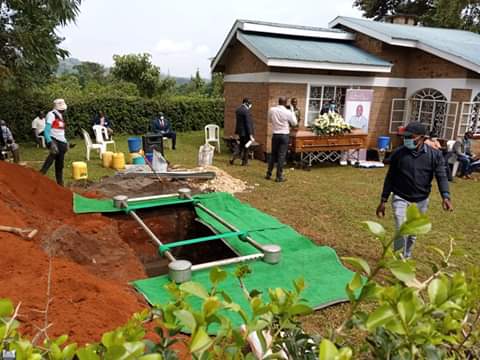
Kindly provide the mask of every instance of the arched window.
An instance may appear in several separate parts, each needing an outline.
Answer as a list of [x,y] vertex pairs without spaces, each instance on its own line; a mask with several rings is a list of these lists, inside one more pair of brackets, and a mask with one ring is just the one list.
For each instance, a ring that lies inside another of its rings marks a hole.
[[424,88],[414,93],[410,99],[411,103],[410,121],[418,121],[427,125],[431,131],[440,134],[443,129],[445,121],[447,109],[447,98],[438,90],[431,88]]

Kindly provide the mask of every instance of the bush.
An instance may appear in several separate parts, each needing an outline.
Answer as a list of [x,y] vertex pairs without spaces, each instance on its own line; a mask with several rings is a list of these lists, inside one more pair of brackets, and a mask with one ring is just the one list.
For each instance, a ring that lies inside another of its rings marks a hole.
[[[152,118],[161,111],[171,120],[174,130],[180,132],[200,130],[207,124],[213,123],[223,127],[223,116],[224,100],[219,98],[191,97],[173,97],[161,99],[149,99],[138,97],[114,97],[105,96],[97,97],[65,98],[68,105],[66,117],[68,122],[67,135],[70,138],[81,135],[80,128],[91,129],[91,120],[96,111],[103,110],[111,120],[116,134],[143,134],[149,129]],[[11,93],[0,98],[1,118],[7,122],[18,141],[31,139],[31,123],[40,109],[47,111],[51,109],[51,100],[37,94]]]

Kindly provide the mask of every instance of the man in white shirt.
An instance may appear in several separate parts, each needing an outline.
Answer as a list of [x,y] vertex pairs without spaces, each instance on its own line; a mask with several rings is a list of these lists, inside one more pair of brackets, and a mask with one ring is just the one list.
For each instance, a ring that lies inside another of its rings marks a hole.
[[41,141],[40,136],[44,136],[44,132],[46,124],[45,123],[45,113],[41,110],[38,115],[32,122],[32,128],[34,136],[36,142],[41,146],[43,145]]
[[349,121],[349,125],[350,125],[355,128],[361,129],[364,132],[368,133],[368,120],[363,114],[363,105],[359,104],[356,108],[356,113],[355,115],[350,117]]
[[287,109],[287,98],[283,96],[278,99],[278,105],[270,108],[268,114],[268,120],[272,128],[272,148],[271,156],[268,163],[268,167],[265,179],[271,179],[274,164],[277,163],[276,177],[275,182],[283,182],[286,180],[283,176],[283,168],[287,153],[289,141],[290,126],[297,126],[297,120],[293,109]]

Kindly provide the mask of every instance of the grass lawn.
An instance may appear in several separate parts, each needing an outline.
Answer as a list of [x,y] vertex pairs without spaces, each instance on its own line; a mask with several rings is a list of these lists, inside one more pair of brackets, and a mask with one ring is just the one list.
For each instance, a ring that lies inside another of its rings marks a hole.
[[[287,167],[285,175],[288,181],[284,183],[277,183],[264,179],[266,164],[257,160],[251,161],[248,167],[228,164],[229,155],[223,145],[221,155],[215,154],[214,165],[226,170],[233,176],[246,181],[253,186],[254,190],[236,195],[242,200],[290,225],[319,244],[333,247],[340,256],[361,256],[370,262],[374,262],[380,250],[377,244],[362,227],[361,221],[375,219],[375,210],[378,203],[385,173],[385,169],[359,169],[351,167],[341,167],[335,164],[315,167],[310,171],[296,170]],[[443,212],[436,184],[432,193],[429,214],[434,228],[428,235],[420,237],[413,256],[419,260],[420,275],[427,269],[425,262],[435,256],[428,246],[434,245],[447,250],[450,236],[454,238],[458,252],[455,256],[455,263],[462,267],[470,263],[480,263],[480,248],[477,243],[480,239],[480,204],[479,200],[480,182],[457,179],[451,186],[452,199],[455,209],[453,213]],[[170,163],[192,167],[196,165],[198,148],[203,142],[203,132],[179,133],[177,151],[167,150],[165,154]],[[340,305],[312,315],[306,322],[307,327],[320,331],[337,323],[345,311],[345,305]],[[22,159],[30,161],[29,164],[38,169],[47,152],[27,144],[22,144]],[[85,159],[85,149],[82,140],[76,139],[77,146],[67,154],[65,176],[66,182],[71,181],[71,162]],[[95,180],[103,176],[113,174],[113,170],[103,169],[96,153],[92,153],[92,159],[88,164],[90,179]],[[387,208],[387,218],[379,220],[389,231],[393,231],[393,220],[391,216],[391,209]],[[119,150],[127,153],[127,137],[116,136],[115,139]],[[53,177],[53,167],[48,174]]]

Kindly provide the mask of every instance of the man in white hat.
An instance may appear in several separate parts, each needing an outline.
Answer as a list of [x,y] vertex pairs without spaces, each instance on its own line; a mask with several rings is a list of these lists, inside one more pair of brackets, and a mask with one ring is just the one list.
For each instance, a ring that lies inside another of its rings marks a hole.
[[55,162],[55,170],[56,182],[63,187],[63,178],[64,158],[65,154],[68,150],[68,143],[65,134],[65,128],[66,124],[63,116],[67,106],[64,99],[56,99],[53,103],[55,108],[46,115],[46,124],[44,132],[45,141],[49,150],[49,154],[40,171],[42,174],[46,174],[53,163]]

